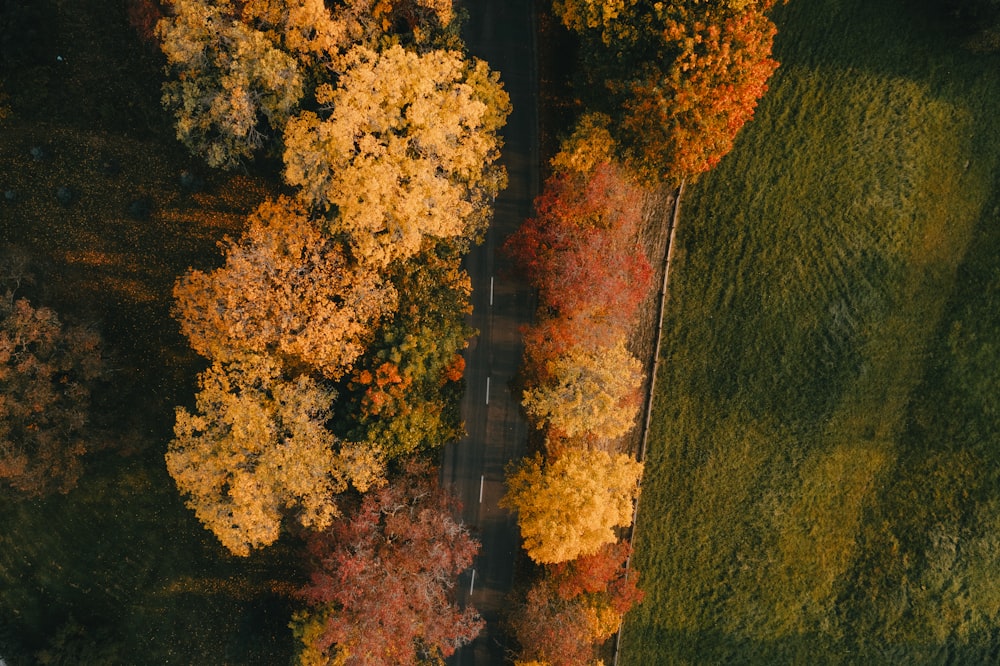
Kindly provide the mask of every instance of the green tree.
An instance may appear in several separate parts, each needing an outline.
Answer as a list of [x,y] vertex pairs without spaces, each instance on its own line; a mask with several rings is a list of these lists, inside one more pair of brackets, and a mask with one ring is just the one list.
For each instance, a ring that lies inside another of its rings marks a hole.
[[464,363],[461,353],[474,332],[464,321],[471,311],[469,275],[459,266],[460,254],[443,242],[440,247],[420,254],[412,260],[395,264],[391,278],[400,297],[398,311],[378,329],[366,354],[357,362],[343,406],[350,440],[367,442],[391,458],[442,445],[461,436],[459,416],[453,406],[458,400]]

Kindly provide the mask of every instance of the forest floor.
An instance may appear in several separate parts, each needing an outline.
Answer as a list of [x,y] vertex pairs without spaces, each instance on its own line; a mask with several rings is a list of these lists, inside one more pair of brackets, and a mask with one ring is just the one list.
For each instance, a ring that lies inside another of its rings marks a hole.
[[239,562],[227,555],[184,506],[164,468],[162,456],[172,431],[174,405],[191,403],[198,364],[169,313],[174,280],[189,267],[219,264],[218,240],[239,231],[247,213],[277,186],[263,171],[220,175],[203,168],[175,139],[170,119],[160,105],[161,57],[130,30],[122,3],[115,0],[44,1],[30,4],[1,3],[2,101],[8,112],[0,122],[0,236],[3,255],[26,254],[34,283],[23,282],[15,295],[55,309],[62,319],[90,323],[101,332],[111,371],[94,397],[94,419],[106,441],[86,459],[82,483],[69,494],[31,503],[0,494],[0,524],[4,525],[0,558],[0,654],[13,664],[19,657],[77,660],[71,663],[127,663],[140,654],[151,663],[273,663],[290,655],[289,608],[283,595],[292,572],[286,553],[278,551]]

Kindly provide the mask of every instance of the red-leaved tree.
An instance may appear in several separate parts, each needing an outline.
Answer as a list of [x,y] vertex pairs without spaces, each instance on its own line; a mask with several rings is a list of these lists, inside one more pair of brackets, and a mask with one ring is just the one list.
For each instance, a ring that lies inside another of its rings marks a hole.
[[525,222],[517,232],[508,239],[505,249],[539,292],[540,304],[558,316],[566,318],[588,317],[587,327],[602,324],[608,329],[623,330],[630,325],[639,304],[648,292],[652,270],[638,239],[642,216],[642,190],[630,183],[621,171],[606,162],[588,173],[558,173],[548,179],[542,193],[535,201],[536,215]]
[[521,647],[519,663],[536,661],[555,666],[566,666],[593,663],[598,647],[619,629],[623,615],[642,599],[642,593],[636,585],[637,571],[626,572],[625,564],[630,553],[628,541],[606,545],[593,554],[570,561],[546,567],[544,577],[531,588],[511,619],[511,628]]
[[469,567],[480,546],[465,527],[452,518],[457,502],[437,486],[436,473],[430,466],[410,462],[404,475],[386,486],[368,493],[355,513],[310,538],[309,548],[314,564],[311,581],[301,594],[312,605],[312,613],[299,633],[305,643],[302,661],[310,664],[327,657],[339,664],[363,666],[414,664],[430,659],[447,657],[478,634],[484,623],[473,608],[459,609],[450,594],[459,573]]

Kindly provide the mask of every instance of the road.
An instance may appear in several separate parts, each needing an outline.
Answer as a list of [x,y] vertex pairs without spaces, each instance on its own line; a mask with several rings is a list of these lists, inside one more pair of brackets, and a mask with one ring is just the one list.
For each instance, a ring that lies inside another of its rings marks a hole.
[[443,450],[442,480],[463,502],[463,521],[473,529],[483,546],[471,570],[460,578],[458,596],[461,605],[473,604],[487,620],[487,627],[475,642],[461,650],[447,662],[455,666],[503,665],[507,650],[497,624],[513,579],[514,563],[520,544],[515,518],[496,506],[504,491],[504,470],[507,463],[524,455],[528,429],[511,385],[521,362],[522,348],[519,327],[530,322],[536,305],[529,285],[514,276],[497,249],[531,212],[531,204],[538,190],[537,79],[533,0],[477,0],[467,5],[470,15],[464,36],[472,54],[486,61],[498,71],[514,107],[505,129],[502,162],[508,171],[509,187],[496,199],[495,216],[484,243],[472,251],[465,261],[473,283],[473,312],[468,322],[480,332],[466,351],[466,392],[461,409],[467,437]]

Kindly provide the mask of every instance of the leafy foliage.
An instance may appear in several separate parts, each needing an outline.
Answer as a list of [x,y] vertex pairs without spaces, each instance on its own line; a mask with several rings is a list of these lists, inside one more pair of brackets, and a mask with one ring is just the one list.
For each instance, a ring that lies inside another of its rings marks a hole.
[[466,528],[453,520],[455,500],[436,486],[437,470],[414,462],[408,465],[404,476],[366,495],[357,511],[310,538],[309,547],[315,566],[310,583],[302,592],[318,614],[303,620],[311,626],[301,633],[308,640],[306,653],[314,657],[325,654],[344,666],[414,664],[449,656],[459,647],[475,638],[484,624],[473,608],[460,609],[448,597],[458,575],[470,565],[479,547]]
[[176,79],[164,84],[163,104],[174,111],[178,139],[194,153],[202,155],[210,166],[231,168],[249,157],[265,144],[264,121],[271,128],[280,129],[295,111],[305,91],[303,75],[295,58],[261,31],[238,19],[235,8],[228,0],[219,3],[205,0],[173,0],[173,14],[161,20],[156,29],[168,64],[168,71],[176,72]]
[[0,301],[0,480],[27,495],[37,496],[56,491],[67,492],[75,486],[82,471],[81,458],[88,449],[87,424],[91,384],[103,371],[99,334],[89,328],[77,325],[64,325],[53,310],[45,307],[34,308],[26,299],[14,300],[8,293],[8,299]]
[[194,270],[179,279],[175,287],[175,315],[194,349],[206,357],[226,361],[247,352],[281,354],[333,378],[341,376],[362,352],[378,319],[396,307],[396,293],[376,272],[352,262],[340,243],[332,238],[291,199],[264,201],[251,217],[249,225],[239,242],[225,242],[226,265],[208,273]]
[[246,356],[224,364],[216,362],[200,376],[195,413],[177,407],[175,433],[166,455],[167,468],[197,516],[228,550],[238,555],[248,555],[251,549],[268,545],[278,539],[284,510],[298,508],[297,520],[304,526],[323,530],[338,513],[334,497],[352,484],[361,491],[381,480],[381,464],[364,449],[337,442],[325,426],[334,395],[304,374],[293,380],[285,379],[279,364],[268,356]]
[[525,391],[522,403],[528,415],[539,428],[546,427],[561,435],[573,438],[590,435],[605,439],[613,439],[622,436],[633,427],[639,406],[638,391],[642,381],[642,364],[626,349],[624,337],[620,337],[610,345],[591,348],[577,345],[545,364],[545,378],[540,384]]
[[776,27],[765,15],[774,3],[769,0],[724,0],[644,3],[636,0],[558,0],[553,6],[565,25],[583,36],[585,68],[594,88],[610,94],[609,114],[615,118],[615,133],[635,169],[648,176],[675,182],[710,170],[732,147],[737,132],[752,116],[756,103],[766,90],[766,82],[778,65],[770,56]]
[[345,235],[357,259],[376,266],[385,266],[395,259],[411,257],[420,251],[424,238],[473,237],[487,221],[488,203],[504,181],[503,169],[492,165],[499,155],[500,140],[497,134],[510,110],[509,102],[494,73],[481,61],[467,62],[458,52],[434,50],[419,55],[396,45],[380,53],[358,46],[348,54],[345,68],[336,88],[324,84],[317,92],[317,101],[333,111],[327,118],[307,110],[288,123],[285,135],[285,180],[299,189],[306,206],[337,211],[328,224],[333,233]]
[[525,550],[534,561],[541,563],[559,563],[596,552],[604,545],[618,541],[613,528],[631,524],[633,509],[643,465],[627,455],[571,448],[543,462],[540,455],[527,459],[507,478],[508,490],[500,505],[517,512]]
[[648,293],[652,271],[644,251],[637,241],[642,215],[642,191],[630,182],[624,174],[610,163],[602,163],[585,172],[558,173],[547,180],[542,193],[535,201],[536,216],[528,219],[506,242],[505,248],[538,291],[540,304],[553,315],[568,318],[587,318],[587,326],[597,326],[606,334],[622,332],[632,324],[638,305]]
[[393,319],[379,327],[367,352],[358,362],[341,404],[350,440],[366,442],[390,459],[440,445],[459,438],[461,429],[457,416],[445,408],[459,389],[464,367],[462,352],[473,332],[464,321],[471,310],[471,283],[468,275],[459,265],[460,255],[442,246],[394,266],[392,280],[401,299]]
[[778,65],[770,56],[776,28],[763,12],[771,2],[732,7],[738,3],[719,3],[715,6],[697,2],[664,5],[669,8],[656,23],[664,42],[656,46],[662,53],[679,53],[666,68],[653,64],[641,68],[637,77],[623,84],[626,93],[621,125],[626,142],[633,146],[632,157],[647,172],[671,179],[695,176],[712,168],[731,150],[737,133],[753,115],[757,102],[767,90],[766,82]]
[[544,576],[530,588],[523,603],[515,609],[511,619],[513,632],[521,647],[520,659],[556,665],[574,665],[595,662],[597,648],[618,630],[625,613],[643,597],[636,585],[637,572],[633,570],[626,573],[625,564],[630,552],[628,541],[605,545],[595,553],[567,562],[547,567]]

